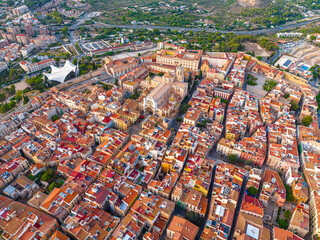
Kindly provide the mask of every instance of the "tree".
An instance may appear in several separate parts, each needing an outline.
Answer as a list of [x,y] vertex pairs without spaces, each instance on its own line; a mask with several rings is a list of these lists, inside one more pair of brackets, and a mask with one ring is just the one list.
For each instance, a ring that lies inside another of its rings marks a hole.
[[245,165],[247,165],[252,166],[253,164],[253,162],[249,160],[247,160],[246,162],[245,160]]
[[299,105],[295,102],[297,101],[292,101],[291,104],[291,110],[296,111],[299,109]]
[[288,225],[288,221],[284,219],[279,219],[278,222],[279,228],[286,229],[287,229]]
[[264,84],[263,86],[263,90],[267,91],[268,92],[272,90],[272,88],[274,88],[277,84],[277,82],[270,79],[266,79]]
[[186,113],[188,111],[189,107],[192,107],[190,105],[186,103],[182,103],[179,109],[182,113]]
[[180,117],[178,117],[176,118],[177,122],[181,122],[182,120],[182,118]]
[[56,183],[54,182],[52,182],[48,188],[49,193],[50,192],[56,187]]
[[15,85],[11,85],[9,89],[9,91],[12,95],[13,94],[16,92],[15,89]]
[[25,88],[22,92],[24,94],[30,91],[30,89],[29,88]]
[[38,58],[33,58],[32,61],[32,63],[36,63],[40,61],[41,60],[36,59]]
[[155,35],[159,35],[160,33],[159,29],[154,29],[153,32]]
[[286,192],[286,201],[291,202],[295,201],[294,200],[294,198],[292,192],[291,186],[286,184],[285,186]]
[[309,126],[312,122],[313,120],[311,116],[305,116],[302,120],[302,124],[305,126]]
[[287,93],[284,95],[284,99],[285,97],[286,99],[290,97],[290,95],[291,94]]
[[160,77],[164,75],[163,71],[162,73],[161,71],[158,75],[159,77],[160,75]]
[[55,114],[52,118],[53,123],[54,122],[59,119],[60,119],[60,116],[56,115]]
[[46,171],[41,177],[41,181],[49,182],[48,181],[52,178],[51,177]]
[[253,195],[253,197],[257,195],[258,191],[255,187],[251,186],[248,188],[248,192],[252,197]]
[[29,101],[29,100],[28,96],[23,96],[23,103],[24,105],[28,103]]
[[62,28],[61,32],[65,35],[69,34],[68,33],[68,29],[66,25]]
[[311,41],[316,40],[316,36],[312,35],[311,37],[310,35],[310,40],[313,40]]
[[14,76],[15,78],[17,74],[17,70],[15,69],[10,69],[9,73],[9,77],[12,81],[14,78]]
[[0,102],[3,102],[6,98],[5,94],[1,93],[0,94]]
[[62,23],[62,18],[61,17],[57,17],[56,19],[59,25]]
[[198,226],[201,226],[203,223],[204,219],[197,214],[197,213],[190,211],[191,212],[187,211],[185,215],[186,219],[194,224]]
[[287,209],[284,213],[284,215],[285,219],[289,221],[291,217],[292,213],[288,210]]
[[229,154],[228,156],[228,160],[233,163],[239,162],[238,161],[238,156],[235,154]]
[[117,78],[115,80],[115,85],[118,86],[119,86],[119,82]]
[[37,178],[31,174],[30,174],[26,177],[29,179],[33,181]]
[[7,0],[7,5],[9,6],[13,6],[15,3],[15,1],[13,0]]

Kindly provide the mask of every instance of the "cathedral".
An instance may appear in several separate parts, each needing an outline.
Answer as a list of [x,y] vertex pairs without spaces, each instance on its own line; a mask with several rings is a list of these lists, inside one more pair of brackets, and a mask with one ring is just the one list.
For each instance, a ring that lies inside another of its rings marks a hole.
[[171,73],[167,73],[162,76],[156,76],[152,78],[149,75],[146,79],[141,85],[152,90],[144,99],[143,105],[143,109],[145,113],[149,113],[157,115],[161,117],[171,117],[176,114],[179,108],[181,101],[187,96],[188,88],[188,83],[184,81],[184,68],[179,65],[176,69],[175,74]]

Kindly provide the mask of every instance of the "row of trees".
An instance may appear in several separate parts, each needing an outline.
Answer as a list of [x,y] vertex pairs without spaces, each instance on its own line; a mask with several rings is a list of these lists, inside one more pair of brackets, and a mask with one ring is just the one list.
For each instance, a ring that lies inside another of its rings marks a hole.
[[[100,64],[96,64],[96,62],[91,60],[93,59],[90,57],[82,57],[80,61],[79,59],[79,75],[82,75],[87,73],[91,71],[93,71],[97,69],[102,66]],[[75,58],[73,62],[73,64],[77,65],[77,59]]]
[[28,77],[27,76],[25,80],[27,84],[29,84],[32,88],[37,90],[42,91],[48,87],[48,86],[45,81],[44,82],[43,75],[41,74],[31,78]]
[[7,112],[16,107],[16,101],[12,99],[12,100],[9,101],[11,102],[4,104],[0,105],[0,113],[3,114]]
[[126,23],[126,24],[133,20],[140,22],[146,21],[155,23],[161,25],[182,27],[194,25],[195,22],[200,19],[200,17],[194,14],[177,10],[167,11],[158,11],[157,13],[151,12],[149,12],[145,13],[140,11],[133,11],[129,10],[126,14],[121,17],[121,22]]

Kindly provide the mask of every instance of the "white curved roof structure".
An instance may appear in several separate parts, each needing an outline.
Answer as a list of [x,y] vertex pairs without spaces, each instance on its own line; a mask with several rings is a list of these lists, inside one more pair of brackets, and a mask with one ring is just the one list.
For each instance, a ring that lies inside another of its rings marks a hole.
[[61,83],[63,83],[65,80],[69,73],[74,72],[76,73],[76,68],[78,68],[74,65],[68,60],[67,60],[64,66],[59,68],[53,65],[49,66],[51,67],[51,73],[44,73],[44,74],[48,79],[52,81],[52,80],[57,81]]

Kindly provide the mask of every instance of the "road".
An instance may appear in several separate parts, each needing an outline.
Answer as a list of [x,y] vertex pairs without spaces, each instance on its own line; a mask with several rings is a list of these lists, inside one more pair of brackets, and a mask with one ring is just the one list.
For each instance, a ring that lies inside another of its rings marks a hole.
[[[199,28],[177,27],[167,26],[145,25],[115,25],[97,22],[91,25],[81,25],[85,21],[78,22],[78,21],[69,27],[69,30],[74,30],[80,28],[81,26],[102,28],[107,27],[107,28],[112,27],[122,28],[129,29],[152,29],[167,30],[169,29],[173,31],[175,30],[182,31],[188,31],[190,30],[194,32],[200,32],[204,31],[209,32],[232,33],[240,35],[255,35],[275,33],[277,32],[294,28],[304,26],[312,22],[318,21],[320,20],[320,16],[317,16],[312,19],[302,21],[298,22],[290,22],[284,25],[279,26],[272,28],[268,28],[257,30],[251,30],[253,31],[247,30],[240,31],[232,30],[233,31],[225,30],[207,29]],[[51,28],[55,30],[61,29],[65,26],[52,26]]]
[[[177,118],[182,118],[184,114],[185,113],[179,112],[177,116],[172,120],[171,126],[175,131],[176,132],[177,132],[180,126],[180,123],[177,122]],[[190,93],[188,93],[188,97],[186,101],[187,104],[189,102],[191,98],[194,94],[197,88],[203,79],[203,77],[200,81],[199,79],[198,82],[196,86],[195,86],[193,90],[190,91]]]
[[276,59],[277,61],[278,56],[279,58],[281,54],[280,50],[277,50],[275,55],[267,61],[267,63],[272,65],[272,63],[273,65]]

